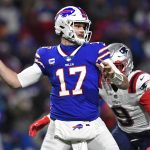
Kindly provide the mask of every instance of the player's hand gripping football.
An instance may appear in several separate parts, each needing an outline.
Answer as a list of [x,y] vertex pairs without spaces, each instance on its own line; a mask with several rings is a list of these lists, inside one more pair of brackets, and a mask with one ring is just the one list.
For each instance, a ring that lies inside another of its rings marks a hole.
[[112,79],[113,78],[115,73],[111,66],[110,67],[109,63],[103,62],[100,63],[102,64],[96,63],[96,65],[99,69],[99,71],[100,69],[102,74],[104,78],[105,79]]
[[40,130],[49,123],[50,123],[50,118],[48,116],[44,116],[44,117],[36,121],[32,124],[30,125],[29,130],[29,136],[34,137],[36,136],[39,130]]

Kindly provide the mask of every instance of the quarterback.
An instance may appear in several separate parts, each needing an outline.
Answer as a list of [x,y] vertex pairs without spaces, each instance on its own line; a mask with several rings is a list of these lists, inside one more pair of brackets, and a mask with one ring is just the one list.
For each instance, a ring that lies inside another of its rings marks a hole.
[[[120,71],[128,76],[129,86],[128,90],[123,90],[119,89],[113,84],[108,80],[102,77],[100,80],[100,88],[99,92],[101,96],[107,103],[112,109],[115,115],[117,120],[117,124],[116,128],[112,132],[112,133],[116,141],[119,146],[120,150],[148,150],[150,147],[150,75],[144,71],[140,70],[133,71],[133,64],[131,51],[125,44],[120,43],[109,44],[108,48],[110,51],[110,56],[113,62],[120,70]],[[36,136],[37,132],[51,121],[49,115],[36,121],[30,126],[29,131],[29,135],[33,137]]]

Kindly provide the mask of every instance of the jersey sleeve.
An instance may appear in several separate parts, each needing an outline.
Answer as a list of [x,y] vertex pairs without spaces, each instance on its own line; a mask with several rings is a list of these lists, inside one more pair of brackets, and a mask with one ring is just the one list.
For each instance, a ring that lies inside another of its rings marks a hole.
[[148,90],[144,92],[144,93],[141,97],[139,102],[144,108],[148,113],[150,116],[150,89],[148,89]]
[[98,51],[98,57],[96,62],[100,64],[101,62],[109,58],[110,58],[110,51],[108,50],[108,46],[105,45],[105,43],[100,43],[100,47]]
[[146,112],[150,115],[150,75],[146,73],[144,73],[140,75],[138,79],[137,88],[137,93],[139,96],[139,102],[143,107]]
[[102,61],[107,62],[112,68],[115,72],[115,73],[122,74],[116,66],[115,66],[110,58],[110,52],[108,48],[109,47],[104,44],[106,43],[102,43],[102,42],[98,44],[101,44],[98,52],[98,57],[96,61],[96,63],[102,64],[101,63]]
[[45,67],[46,69],[46,64],[45,66],[46,63],[44,57],[45,59],[46,55],[45,48],[44,48],[40,47],[42,48],[37,49],[35,56],[34,62],[38,65],[44,75],[48,74],[47,73]]

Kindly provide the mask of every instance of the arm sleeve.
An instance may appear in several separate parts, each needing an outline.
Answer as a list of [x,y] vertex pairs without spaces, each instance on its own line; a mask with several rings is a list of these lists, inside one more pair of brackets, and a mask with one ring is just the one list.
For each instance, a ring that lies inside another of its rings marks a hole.
[[19,81],[22,87],[26,87],[37,82],[40,78],[42,74],[42,72],[38,65],[37,65],[35,62],[32,66],[25,69],[21,72],[18,74],[17,75]]
[[47,60],[46,56],[47,58],[46,48],[44,47],[40,47],[42,48],[37,49],[35,56],[35,60],[34,61],[39,67],[44,75],[47,75],[46,66],[46,62],[45,61]]

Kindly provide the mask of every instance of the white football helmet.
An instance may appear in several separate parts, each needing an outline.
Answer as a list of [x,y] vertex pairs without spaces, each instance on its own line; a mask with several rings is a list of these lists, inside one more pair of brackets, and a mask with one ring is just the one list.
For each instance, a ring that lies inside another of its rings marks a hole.
[[[55,19],[55,31],[57,35],[60,35],[70,41],[79,45],[81,45],[86,42],[90,42],[89,41],[91,37],[91,33],[93,32],[89,31],[89,30],[91,22],[88,18],[88,17],[84,10],[83,11],[80,7],[68,6],[63,8],[56,14]],[[85,26],[84,37],[83,39],[77,37],[76,33],[75,33],[73,28],[74,24],[75,23],[85,23],[86,27]]]
[[133,60],[131,50],[125,45],[121,43],[112,43],[114,44],[110,44],[108,47],[108,48],[110,51],[110,55],[111,59],[118,69],[123,73],[128,76],[132,71],[134,66],[133,65]]

